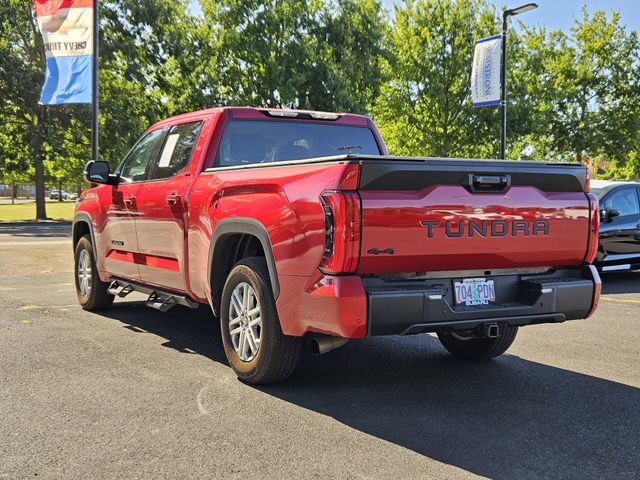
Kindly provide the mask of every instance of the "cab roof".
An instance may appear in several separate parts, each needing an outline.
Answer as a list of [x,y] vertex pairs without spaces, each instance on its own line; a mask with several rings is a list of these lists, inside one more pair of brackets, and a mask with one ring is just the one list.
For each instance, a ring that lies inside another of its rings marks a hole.
[[163,120],[152,125],[148,130],[153,130],[163,126],[177,122],[200,119],[210,116],[218,115],[227,111],[232,118],[238,119],[271,120],[301,120],[327,122],[342,124],[364,126],[370,125],[371,121],[369,118],[363,115],[348,113],[341,113],[281,108],[271,108],[240,106],[224,106],[190,112],[174,116]]

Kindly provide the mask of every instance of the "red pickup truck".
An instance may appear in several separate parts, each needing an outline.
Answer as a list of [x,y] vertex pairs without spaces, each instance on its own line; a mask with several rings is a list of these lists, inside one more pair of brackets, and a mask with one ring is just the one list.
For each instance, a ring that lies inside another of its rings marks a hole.
[[360,115],[276,109],[229,107],[184,114],[155,124],[143,135],[113,174],[105,162],[88,162],[86,180],[98,185],[85,191],[77,206],[73,228],[77,294],[83,309],[94,310],[108,308],[115,297],[138,291],[150,295],[147,304],[163,311],[177,304],[194,308],[207,303],[219,319],[226,356],[238,376],[247,382],[264,383],[285,380],[295,368],[305,334],[315,332],[309,347],[319,354],[341,345],[351,338],[436,332],[444,347],[455,356],[482,360],[505,353],[520,326],[586,318],[596,309],[600,291],[600,278],[591,263],[597,251],[598,202],[589,191],[587,172],[581,165],[483,160],[390,157],[373,121]]

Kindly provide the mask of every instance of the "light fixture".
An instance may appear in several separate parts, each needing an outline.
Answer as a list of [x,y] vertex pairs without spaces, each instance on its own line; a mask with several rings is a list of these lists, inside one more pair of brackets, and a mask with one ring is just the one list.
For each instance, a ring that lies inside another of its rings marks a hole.
[[504,16],[513,16],[538,8],[538,5],[535,3],[529,3],[513,9],[506,10],[504,13]]

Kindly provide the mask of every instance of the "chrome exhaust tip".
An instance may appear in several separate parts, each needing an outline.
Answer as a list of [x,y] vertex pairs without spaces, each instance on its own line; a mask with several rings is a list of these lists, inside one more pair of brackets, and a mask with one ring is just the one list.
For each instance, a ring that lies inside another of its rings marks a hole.
[[340,337],[319,337],[310,339],[307,344],[308,351],[315,356],[323,354],[336,349],[346,344],[351,339]]

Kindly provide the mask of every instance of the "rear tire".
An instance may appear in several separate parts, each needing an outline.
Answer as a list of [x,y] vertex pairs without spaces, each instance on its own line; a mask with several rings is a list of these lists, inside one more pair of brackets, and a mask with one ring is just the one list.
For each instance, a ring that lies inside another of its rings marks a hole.
[[114,296],[108,293],[109,283],[102,282],[99,277],[96,265],[94,251],[89,235],[82,236],[76,245],[75,254],[75,267],[74,272],[76,291],[79,302],[83,309],[90,311],[102,310],[110,307],[114,300]]
[[460,332],[438,332],[438,338],[447,351],[456,357],[468,360],[482,360],[494,358],[505,353],[512,344],[518,331],[518,326],[505,326],[500,327],[500,336],[496,338],[486,338],[470,336],[465,336]]
[[227,278],[222,294],[220,316],[222,339],[225,352],[230,365],[240,380],[254,384],[264,384],[284,381],[294,372],[302,347],[302,338],[287,336],[282,333],[273,295],[268,269],[265,259],[261,257],[248,257],[236,264]]

